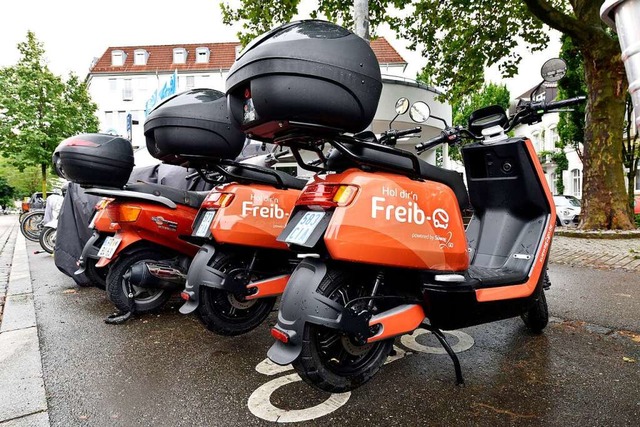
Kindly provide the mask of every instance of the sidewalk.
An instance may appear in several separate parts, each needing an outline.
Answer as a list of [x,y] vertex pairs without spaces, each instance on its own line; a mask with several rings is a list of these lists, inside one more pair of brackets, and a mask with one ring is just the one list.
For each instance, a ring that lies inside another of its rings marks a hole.
[[640,238],[611,239],[599,238],[579,238],[554,235],[550,256],[550,262],[554,263],[603,269],[620,269],[632,271],[640,271]]
[[0,427],[34,427],[49,426],[48,408],[46,399],[33,296],[25,239],[19,231],[17,217],[13,215],[1,219],[6,228],[0,237],[0,298],[4,303],[0,321],[0,396]]

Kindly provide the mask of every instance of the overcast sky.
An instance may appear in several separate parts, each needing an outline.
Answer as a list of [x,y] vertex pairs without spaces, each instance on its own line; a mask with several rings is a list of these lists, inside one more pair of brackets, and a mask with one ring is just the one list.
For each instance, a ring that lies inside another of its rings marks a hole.
[[[16,46],[19,42],[24,41],[28,30],[34,31],[39,41],[43,42],[50,67],[55,73],[64,75],[72,71],[84,78],[93,58],[101,56],[108,46],[127,45],[195,43],[233,41],[240,26],[230,27],[223,25],[219,6],[220,0],[181,0],[177,1],[147,0],[12,0],[2,2],[2,22],[0,26],[0,66],[14,65],[19,56]],[[520,67],[520,75],[516,78],[505,81],[513,96],[518,95],[539,82],[539,69],[546,59],[557,55],[560,46],[556,41],[546,51],[526,56]],[[412,78],[424,64],[424,59],[404,48],[405,41],[396,40],[392,32],[381,32],[409,63],[407,71]],[[502,81],[494,71],[487,77],[492,81]]]

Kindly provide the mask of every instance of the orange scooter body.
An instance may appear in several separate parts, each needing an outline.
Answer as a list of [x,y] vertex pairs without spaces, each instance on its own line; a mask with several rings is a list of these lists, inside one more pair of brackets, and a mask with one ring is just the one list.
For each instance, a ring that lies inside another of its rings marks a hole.
[[457,200],[451,188],[437,182],[412,180],[406,177],[387,173],[369,173],[354,168],[341,173],[314,177],[313,184],[330,184],[351,185],[357,187],[357,193],[350,204],[335,209],[323,239],[331,258],[335,260],[427,270],[462,271],[468,269],[469,261],[464,226]]
[[300,190],[290,189],[277,189],[272,186],[259,184],[245,185],[234,183],[219,185],[214,191],[230,194],[234,196],[229,204],[219,208],[210,227],[211,234],[217,243],[231,244],[264,248],[288,250],[286,243],[275,241],[284,228],[297,199],[300,194]]
[[183,205],[178,205],[175,209],[156,203],[151,203],[143,201],[116,201],[109,203],[97,216],[94,221],[96,230],[103,232],[115,233],[114,238],[122,239],[115,252],[111,258],[100,258],[95,267],[103,267],[107,265],[121,253],[133,244],[143,240],[178,252],[193,257],[200,248],[183,240],[179,237],[191,234],[192,223],[197,213],[197,209]]

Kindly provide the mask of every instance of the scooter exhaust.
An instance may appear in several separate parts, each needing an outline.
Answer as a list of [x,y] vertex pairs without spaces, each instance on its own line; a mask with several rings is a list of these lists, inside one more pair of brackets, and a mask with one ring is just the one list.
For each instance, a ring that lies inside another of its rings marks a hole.
[[411,332],[421,325],[426,316],[422,307],[417,304],[404,304],[380,313],[372,317],[369,322],[369,327],[377,327],[378,329],[375,335],[367,339],[367,343],[374,342],[405,334]]
[[122,278],[128,279],[132,286],[156,289],[160,289],[172,291],[176,291],[184,289],[186,282],[187,275],[181,271],[169,265],[152,262],[140,262],[133,265],[128,272]]

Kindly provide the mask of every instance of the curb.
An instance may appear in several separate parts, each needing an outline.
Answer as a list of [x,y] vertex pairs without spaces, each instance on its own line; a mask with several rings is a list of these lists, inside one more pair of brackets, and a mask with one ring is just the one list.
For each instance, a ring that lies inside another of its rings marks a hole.
[[614,231],[580,230],[563,230],[556,228],[555,233],[556,236],[560,236],[574,238],[597,239],[640,239],[640,230],[628,231],[622,231],[618,232]]
[[0,385],[0,427],[46,427],[50,426],[43,374],[42,363],[29,265],[25,237],[16,229],[17,234],[7,289],[6,298],[0,331]]

